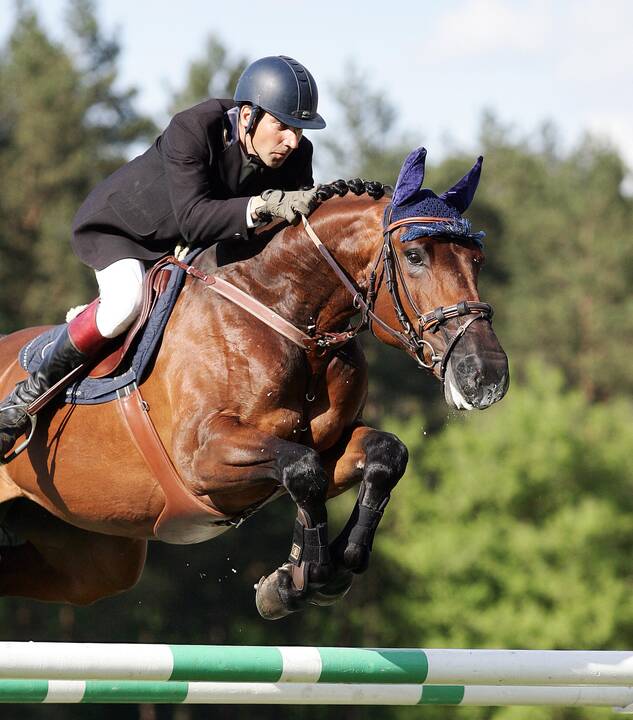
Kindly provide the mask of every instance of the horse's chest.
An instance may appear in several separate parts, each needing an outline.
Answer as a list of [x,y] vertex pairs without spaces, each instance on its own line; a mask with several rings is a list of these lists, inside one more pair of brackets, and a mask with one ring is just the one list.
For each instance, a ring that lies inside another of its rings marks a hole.
[[325,394],[315,394],[305,393],[290,407],[271,408],[255,423],[262,430],[285,440],[313,445],[317,449],[329,447],[339,438],[343,431],[356,417],[356,408],[347,403],[334,401]]
[[344,432],[361,414],[366,395],[366,366],[356,343],[350,343],[348,354],[338,354],[314,373],[306,372],[305,358],[300,357],[301,362],[289,363],[268,375],[268,382],[263,385],[257,395],[255,413],[263,422],[266,431],[286,440],[309,444],[319,450],[324,450],[332,446]]

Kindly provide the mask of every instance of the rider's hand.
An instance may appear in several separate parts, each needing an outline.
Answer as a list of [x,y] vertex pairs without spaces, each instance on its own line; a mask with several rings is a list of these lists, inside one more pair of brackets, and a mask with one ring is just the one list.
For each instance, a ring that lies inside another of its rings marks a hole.
[[251,205],[251,212],[253,219],[268,222],[273,218],[281,218],[292,224],[297,224],[300,220],[301,215],[309,215],[318,203],[316,187],[308,190],[287,191],[279,190],[266,190],[259,196],[252,198]]

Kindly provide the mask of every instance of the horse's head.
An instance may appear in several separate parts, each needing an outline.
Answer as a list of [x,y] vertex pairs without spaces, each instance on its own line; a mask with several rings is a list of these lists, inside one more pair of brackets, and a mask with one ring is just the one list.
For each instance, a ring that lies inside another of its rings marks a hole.
[[383,221],[384,243],[380,259],[375,265],[376,277],[369,282],[377,291],[374,307],[376,315],[372,328],[379,339],[396,346],[403,346],[421,366],[431,371],[443,382],[446,402],[459,409],[485,408],[504,397],[509,383],[508,360],[491,326],[492,308],[478,299],[477,280],[484,258],[481,232],[471,232],[470,223],[461,216],[471,202],[478,184],[483,158],[479,158],[472,169],[454,187],[438,196],[430,190],[422,188],[426,150],[420,147],[408,156],[401,170],[391,203],[386,208]]

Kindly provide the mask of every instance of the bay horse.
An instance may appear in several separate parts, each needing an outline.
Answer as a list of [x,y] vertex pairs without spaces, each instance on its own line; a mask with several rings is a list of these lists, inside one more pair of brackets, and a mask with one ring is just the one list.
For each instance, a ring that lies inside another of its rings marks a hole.
[[[244,259],[216,268],[211,247],[196,257],[167,325],[151,372],[141,385],[143,401],[176,473],[192,499],[219,520],[201,533],[176,532],[167,540],[181,543],[208,539],[232,526],[279,493],[287,492],[298,507],[289,560],[257,585],[256,603],[261,616],[274,620],[309,604],[328,605],[348,591],[354,575],[366,570],[374,535],[391,492],[407,467],[407,450],[397,436],[366,426],[361,418],[367,391],[367,366],[356,334],[368,326],[380,341],[400,348],[443,383],[446,403],[459,409],[484,408],[501,399],[508,388],[508,361],[491,326],[491,307],[478,299],[477,277],[484,258],[478,234],[469,233],[458,209],[469,203],[478,179],[472,172],[436,201],[451,210],[448,217],[419,216],[422,171],[418,159],[404,166],[391,202],[378,183],[342,182],[321,186],[321,204],[303,225],[281,227],[240,248]],[[99,405],[61,405],[45,413],[27,450],[0,470],[0,536],[15,540],[0,547],[0,596],[16,596],[84,605],[132,587],[143,570],[148,539],[156,539],[167,497],[127,428],[117,401]],[[25,375],[16,359],[19,350],[43,328],[30,328],[0,339],[0,396]],[[333,543],[328,542],[326,500],[360,484],[358,499],[347,524]],[[258,301],[287,328],[287,333],[213,290],[216,277]],[[418,195],[406,188],[414,173]],[[360,314],[357,327],[349,325]]]

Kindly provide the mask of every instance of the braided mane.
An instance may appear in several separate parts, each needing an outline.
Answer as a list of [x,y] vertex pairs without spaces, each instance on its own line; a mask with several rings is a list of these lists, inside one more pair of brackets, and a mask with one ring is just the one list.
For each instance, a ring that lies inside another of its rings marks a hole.
[[341,179],[326,184],[322,184],[317,187],[317,196],[320,201],[324,201],[329,199],[336,195],[343,197],[350,191],[354,194],[359,196],[365,193],[374,199],[379,199],[385,195],[390,197],[393,191],[392,187],[381,183],[377,181],[366,181],[359,178],[355,178],[346,181]]
[[[243,243],[237,243],[232,240],[224,240],[217,243],[215,255],[211,260],[212,264],[207,267],[202,257],[197,263],[200,268],[212,272],[217,268],[256,256],[261,252],[280,230],[281,221],[268,226],[263,226],[256,230],[256,239]],[[394,188],[376,181],[367,181],[357,178],[346,181],[341,179],[317,186],[317,197],[322,202],[336,196],[344,197],[349,191],[358,196],[366,194],[376,200],[386,195],[390,198]],[[282,245],[280,252],[284,249]]]

